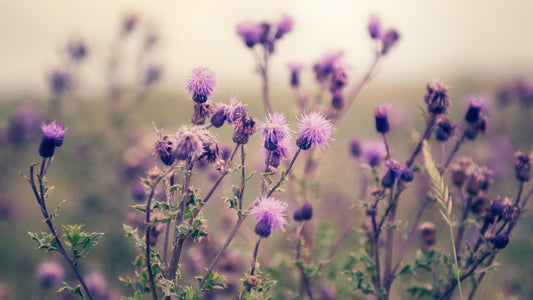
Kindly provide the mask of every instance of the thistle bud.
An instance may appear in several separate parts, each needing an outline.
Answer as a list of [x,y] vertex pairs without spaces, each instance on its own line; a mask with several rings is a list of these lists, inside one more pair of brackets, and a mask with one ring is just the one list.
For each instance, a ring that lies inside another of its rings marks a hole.
[[499,234],[501,235],[497,235],[492,238],[491,241],[495,248],[499,250],[502,249],[503,249],[508,245],[509,241],[509,236],[506,234]]
[[309,220],[312,218],[313,214],[313,208],[310,202],[305,202],[301,208],[301,216],[302,220]]
[[302,210],[300,209],[298,209],[294,211],[293,216],[294,221],[299,222],[303,220],[302,215]]
[[338,110],[340,110],[344,107],[344,103],[343,94],[341,89],[336,89],[332,91],[332,98],[331,103],[332,107]]
[[473,163],[471,159],[466,157],[462,157],[450,167],[452,178],[453,184],[460,188],[464,183],[470,172],[471,167]]
[[226,120],[226,111],[225,107],[218,107],[220,108],[216,109],[211,118],[211,124],[216,128],[218,128],[222,126]]
[[350,141],[350,152],[352,155],[353,156],[357,158],[361,156],[362,152],[362,147],[361,143],[359,139],[354,137]]
[[378,16],[374,15],[371,15],[370,20],[368,26],[368,31],[371,38],[375,40],[379,39],[379,38],[381,34],[381,22]]
[[249,137],[249,135],[245,133],[237,131],[235,131],[232,138],[233,142],[237,144],[242,145],[248,143]]
[[256,287],[259,283],[260,282],[258,278],[254,275],[252,275],[247,278],[246,282],[249,287],[252,288]]
[[39,147],[39,153],[42,157],[46,158],[54,156],[55,148],[59,147],[63,144],[64,136],[67,130],[62,124],[61,124],[54,121],[49,124],[42,123],[41,128],[43,133],[43,137],[41,143]]
[[270,218],[266,217],[262,217],[257,223],[255,227],[255,233],[261,237],[263,238],[267,238],[271,235],[271,231],[272,227]]
[[382,53],[383,55],[387,54],[390,49],[394,46],[395,46],[398,41],[400,37],[399,33],[395,30],[393,29],[389,29],[383,33],[380,37],[383,45],[382,49]]
[[296,141],[296,145],[301,149],[303,150],[307,150],[312,146],[312,142],[311,139],[305,138],[307,137],[302,135],[298,137]]
[[452,123],[450,119],[446,116],[442,114],[437,125],[437,129],[435,135],[436,139],[441,142],[444,142],[455,135],[456,125]]
[[469,123],[465,130],[465,137],[470,140],[475,140],[479,132],[484,133],[485,133],[487,125],[488,119],[488,118],[482,115],[481,114],[477,122],[473,123]]
[[448,95],[448,88],[437,81],[427,85],[427,91],[425,97],[425,101],[427,105],[428,112],[435,114],[444,114],[450,105],[450,101]]
[[414,178],[414,174],[412,170],[405,165],[404,164],[401,168],[400,173],[401,171],[401,180],[407,182],[411,182]]
[[470,103],[465,116],[465,120],[470,124],[475,123],[479,120],[480,115],[484,100],[484,98],[478,97],[473,97],[470,99]]
[[387,133],[390,129],[390,126],[388,120],[388,111],[389,111],[391,107],[392,106],[388,104],[384,104],[374,108],[375,121],[376,129],[379,132],[383,134]]
[[519,181],[524,182],[525,182],[529,181],[531,172],[531,157],[523,154],[520,150],[515,153],[515,161],[514,165],[515,167],[516,177]]
[[164,137],[155,142],[154,146],[153,153],[155,157],[160,158],[163,163],[168,166],[172,165],[175,160],[175,156],[171,153],[173,152],[177,142],[175,136],[164,136]]
[[505,206],[501,198],[496,198],[498,199],[493,200],[491,204],[490,211],[494,216],[502,217],[505,211]]
[[400,166],[397,162],[393,160],[390,160],[386,162],[387,171],[381,180],[381,185],[385,188],[392,188],[394,185],[397,177],[401,176],[400,171]]

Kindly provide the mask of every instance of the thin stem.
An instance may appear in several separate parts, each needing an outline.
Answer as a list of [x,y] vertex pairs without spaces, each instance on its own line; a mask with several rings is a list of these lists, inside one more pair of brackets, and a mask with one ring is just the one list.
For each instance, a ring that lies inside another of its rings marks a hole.
[[[301,151],[301,148],[298,148],[285,172],[285,176],[288,176],[293,166],[295,161]],[[269,197],[272,195],[281,184],[284,180],[284,178],[280,178],[276,184],[274,186],[267,194],[266,196]]]
[[376,215],[375,210],[377,205],[377,199],[373,208],[374,212],[372,215],[372,224],[374,233],[373,236],[373,252],[376,274],[375,282],[378,292],[381,288],[381,278],[379,250],[379,239],[380,231],[378,228],[376,220]]
[[386,135],[384,132],[382,135],[383,139],[386,149],[386,154],[387,152],[385,160],[388,160],[390,157],[390,150],[389,145],[387,140]]
[[[391,271],[392,269],[392,264],[394,240],[394,228],[390,227],[387,231],[385,250],[385,256],[384,275],[383,282],[386,292],[387,298],[391,297],[390,296],[390,288],[393,280]],[[389,201],[389,205],[391,208],[390,214],[388,216],[388,221],[390,225],[395,221],[395,217],[397,205],[395,201],[394,194],[394,185],[390,188]]]
[[257,257],[258,251],[262,237],[259,237],[256,243],[254,250],[253,257],[253,261],[251,267],[250,275],[254,275],[256,266]]
[[520,201],[521,196],[523,191],[524,186],[524,182],[520,180],[519,187],[517,195],[515,202],[515,206],[518,206]]
[[462,294],[461,282],[462,278],[459,277],[460,272],[459,269],[458,261],[457,256],[457,251],[455,246],[452,245],[456,245],[455,244],[453,232],[453,228],[451,224],[450,223],[448,227],[450,231],[451,242],[453,251],[454,258],[455,274],[452,274],[452,275],[457,277],[457,283],[459,290],[459,295],[461,300],[463,299]]
[[245,153],[244,145],[243,143],[240,147],[241,151],[241,187],[240,185],[238,200],[239,198],[238,204],[238,208],[240,213],[242,210],[242,201],[244,192],[245,184],[245,158],[246,154]]
[[451,163],[452,159],[455,155],[464,141],[466,137],[466,130],[465,130],[462,135],[459,141],[455,144],[454,148],[450,154],[443,167],[444,170],[447,169],[448,165]]
[[269,54],[268,50],[265,46],[263,49],[263,61],[262,72],[261,72],[263,84],[262,87],[262,96],[265,109],[265,110],[267,114],[273,111],[272,110],[272,109],[269,96],[269,81],[268,66]]
[[[167,266],[168,260],[168,250],[170,227],[170,222],[165,224],[165,233],[163,247],[163,261],[165,265],[166,266]],[[175,182],[175,177],[173,173],[170,177],[169,182],[169,188],[173,187]],[[171,198],[173,198],[174,192],[171,192]],[[167,199],[167,204],[170,204],[170,199]]]
[[417,156],[420,152],[422,148],[423,142],[425,140],[429,140],[433,128],[436,123],[437,117],[435,114],[431,114],[430,119],[426,127],[425,131],[423,135],[420,139],[415,148],[415,149],[411,155],[411,157],[407,160],[406,165],[410,168],[413,164]]
[[157,183],[152,186],[151,192],[146,205],[146,221],[145,219],[146,224],[145,245],[146,250],[145,254],[146,262],[146,266],[150,283],[150,287],[152,295],[153,300],[157,300],[158,299],[154,281],[153,274],[151,266],[151,262],[150,239],[150,233],[152,226],[150,223],[151,201],[154,195],[157,184],[159,181],[158,179]]
[[[472,202],[472,196],[469,195],[466,202],[464,209],[463,207],[463,212],[460,224],[458,230],[457,234],[457,238],[455,241],[455,251],[461,252],[461,249],[460,249],[463,238],[464,232],[466,230],[466,226],[465,222],[469,214]],[[460,259],[456,256],[455,257],[456,259]]]
[[314,299],[314,297],[311,290],[311,286],[309,278],[306,273],[304,267],[304,261],[302,260],[301,253],[302,253],[301,248],[303,244],[303,230],[305,221],[298,226],[297,234],[296,255],[296,264],[300,272],[301,284],[300,295],[300,299],[305,299],[305,293],[312,300]]

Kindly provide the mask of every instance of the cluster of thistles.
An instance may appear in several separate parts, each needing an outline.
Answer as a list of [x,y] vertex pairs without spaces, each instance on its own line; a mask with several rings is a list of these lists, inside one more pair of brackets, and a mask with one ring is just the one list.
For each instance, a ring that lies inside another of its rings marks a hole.
[[267,22],[267,21],[259,23],[248,21],[243,22],[237,25],[237,33],[241,38],[247,47],[252,48],[256,45],[261,45],[270,53],[274,52],[275,46],[275,42],[291,31],[293,27],[293,19],[287,15],[283,15],[278,22]]

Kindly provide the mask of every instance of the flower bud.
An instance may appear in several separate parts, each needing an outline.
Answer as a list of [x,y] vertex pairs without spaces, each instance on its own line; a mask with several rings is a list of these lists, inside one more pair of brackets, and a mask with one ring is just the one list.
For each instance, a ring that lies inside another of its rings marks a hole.
[[470,99],[470,103],[465,116],[465,120],[470,124],[475,123],[479,120],[480,115],[484,100],[483,98],[479,97],[473,97]]
[[302,217],[302,210],[300,209],[298,209],[294,211],[293,216],[294,221],[299,222],[303,220]]
[[491,204],[490,210],[493,215],[495,216],[502,217],[505,211],[505,206],[501,198],[496,198],[498,199],[493,200]]
[[262,217],[257,223],[254,230],[256,234],[263,238],[267,238],[271,235],[271,231],[272,227],[270,218],[266,217]]
[[520,150],[515,153],[515,161],[514,165],[515,167],[516,177],[519,181],[524,182],[525,182],[529,181],[531,172],[531,157],[523,154]]
[[435,133],[436,139],[441,142],[444,142],[455,135],[456,125],[452,123],[450,119],[446,116],[445,115],[441,115],[441,117],[437,125],[437,129]]
[[332,107],[338,110],[340,110],[344,107],[344,103],[343,94],[341,89],[335,89],[332,93],[332,102],[331,100]]
[[450,105],[450,101],[448,95],[448,88],[437,81],[427,85],[427,91],[425,97],[425,101],[427,105],[428,112],[435,114],[444,114]]
[[312,141],[309,139],[302,135],[301,135],[297,138],[296,143],[296,144],[300,149],[304,150],[308,150],[312,145]]
[[258,278],[254,275],[252,275],[247,278],[246,282],[249,287],[252,288],[256,287],[259,283],[260,282]]
[[506,234],[499,234],[501,235],[497,235],[492,238],[491,241],[495,248],[501,250],[499,249],[503,249],[508,245],[509,241],[509,236]]
[[361,143],[359,139],[354,137],[350,141],[350,152],[353,156],[357,158],[361,156],[362,152],[362,147]]
[[237,131],[235,131],[232,138],[233,142],[237,144],[242,145],[248,143],[249,137],[249,135],[248,134]]
[[388,120],[388,116],[387,114],[391,107],[389,104],[384,104],[374,108],[376,130],[381,133],[384,134],[388,132],[390,130],[390,126]]
[[311,219],[313,215],[313,208],[310,202],[305,202],[301,208],[301,214],[302,220],[306,220],[306,221]]
[[226,112],[224,107],[219,107],[221,108],[216,109],[211,118],[211,124],[216,128],[218,128],[222,126],[226,120]]
[[401,171],[401,180],[405,181],[406,182],[411,182],[414,178],[414,174],[412,170],[405,165],[404,164],[401,168],[400,173]]

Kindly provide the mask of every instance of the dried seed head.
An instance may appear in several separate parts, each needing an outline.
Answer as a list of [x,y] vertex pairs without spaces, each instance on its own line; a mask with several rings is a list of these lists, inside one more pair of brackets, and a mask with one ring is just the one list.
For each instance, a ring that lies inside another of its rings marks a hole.
[[205,119],[212,115],[214,111],[214,108],[212,104],[206,102],[204,103],[195,103],[194,108],[194,112],[191,118],[191,123],[194,125],[202,125],[205,123]]
[[464,183],[467,178],[471,172],[472,167],[473,163],[471,159],[467,157],[462,157],[452,164],[450,168],[452,177],[453,184],[460,188]]
[[491,240],[490,240],[496,249],[501,250],[499,249],[503,249],[508,245],[509,241],[509,236],[506,234],[502,234],[494,236]]
[[256,287],[259,284],[260,280],[254,275],[252,275],[247,278],[246,282],[249,287],[252,288]]
[[531,164],[532,157],[530,156],[524,155],[521,151],[517,151],[515,154],[515,161],[514,165],[517,179],[522,182],[526,182],[529,181],[532,167]]
[[435,135],[437,140],[441,142],[444,142],[456,135],[456,129],[457,125],[453,124],[450,119],[446,116],[442,114],[437,125],[437,129]]
[[165,165],[170,166],[175,160],[174,154],[172,154],[177,143],[175,136],[165,136],[160,138],[154,143],[153,154],[155,157],[160,159]]
[[435,114],[444,114],[450,105],[450,101],[448,95],[448,87],[443,85],[438,81],[433,82],[427,85],[427,91],[425,97],[425,101],[427,105],[428,112]]

